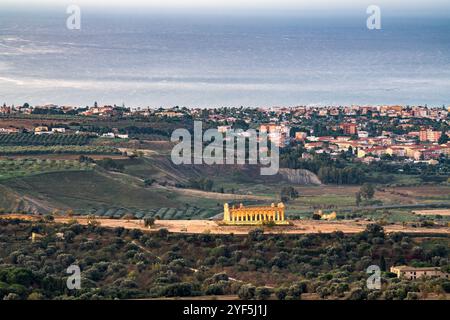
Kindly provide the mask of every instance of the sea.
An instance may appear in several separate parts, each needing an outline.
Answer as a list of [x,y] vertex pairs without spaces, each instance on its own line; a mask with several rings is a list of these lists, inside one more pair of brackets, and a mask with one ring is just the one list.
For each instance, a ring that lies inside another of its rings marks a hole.
[[233,107],[259,107],[313,105],[367,105],[390,104],[441,106],[450,104],[450,18],[427,16],[382,17],[380,30],[369,30],[366,24],[367,14],[347,16],[272,15],[218,14],[131,12],[81,12],[80,29],[68,29],[66,23],[69,16],[65,11],[10,11],[0,11],[0,103],[20,105],[26,103],[34,105],[52,104],[79,106],[98,104],[123,105],[130,107]]

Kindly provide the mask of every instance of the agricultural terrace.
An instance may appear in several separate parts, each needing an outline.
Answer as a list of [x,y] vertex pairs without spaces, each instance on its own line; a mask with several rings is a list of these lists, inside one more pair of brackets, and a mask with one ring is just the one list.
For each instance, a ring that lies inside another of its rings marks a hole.
[[41,145],[47,146],[56,145],[83,145],[88,144],[92,137],[84,135],[47,135],[49,134],[38,135],[26,133],[21,133],[17,134],[0,135],[0,145],[13,145],[18,146]]
[[33,175],[44,173],[62,171],[70,171],[91,170],[94,166],[88,163],[71,160],[52,160],[30,159],[20,159],[18,160],[0,160],[0,180]]
[[118,155],[122,153],[116,148],[109,146],[99,146],[63,145],[54,145],[52,146],[0,146],[0,155],[25,155],[48,154],[99,154]]

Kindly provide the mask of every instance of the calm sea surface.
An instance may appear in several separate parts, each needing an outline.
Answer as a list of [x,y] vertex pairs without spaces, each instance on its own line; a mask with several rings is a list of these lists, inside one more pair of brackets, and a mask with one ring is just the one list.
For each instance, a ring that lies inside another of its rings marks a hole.
[[312,104],[423,104],[438,106],[450,104],[450,21],[440,18],[387,18],[382,20],[382,30],[371,31],[366,28],[366,15],[356,18],[246,17],[134,14],[114,14],[82,13],[81,30],[69,30],[65,27],[67,14],[63,13],[24,14],[0,12],[0,103],[22,104],[28,102],[35,104],[52,103],[78,105],[90,105],[94,102],[132,106],[260,106]]

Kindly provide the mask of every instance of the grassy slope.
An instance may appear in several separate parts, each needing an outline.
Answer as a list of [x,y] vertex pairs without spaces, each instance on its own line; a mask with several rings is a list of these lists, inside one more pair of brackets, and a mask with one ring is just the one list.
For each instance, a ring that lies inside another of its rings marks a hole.
[[[280,180],[262,181],[256,177],[259,170],[252,168],[240,169],[234,166],[223,166],[218,168],[207,166],[175,166],[165,157],[156,156],[149,158],[119,160],[125,167],[124,173],[111,173],[98,168],[90,172],[72,171],[48,173],[25,177],[19,177],[2,182],[11,192],[0,192],[0,208],[9,208],[17,199],[17,194],[27,196],[40,201],[52,204],[59,209],[81,209],[85,210],[105,208],[105,211],[122,208],[136,212],[143,210],[144,214],[162,215],[166,218],[205,218],[220,213],[224,200],[217,194],[208,194],[209,197],[187,193],[185,189],[178,190],[154,186],[144,188],[143,179],[152,178],[159,182],[167,182],[171,185],[178,183],[186,184],[190,178],[207,177],[214,180],[214,189],[217,190],[222,187],[227,194],[233,191],[236,195],[265,196],[271,198],[263,203],[278,201],[281,188],[289,183]],[[355,193],[359,190],[359,186],[300,186],[295,186],[300,195],[298,199],[287,202],[287,213],[309,218],[314,209],[322,208],[326,211],[355,208]],[[410,204],[440,202],[449,202],[450,186],[391,187],[377,193],[376,198],[384,204]],[[393,210],[394,215],[404,220],[413,218],[409,210]],[[262,201],[240,201],[239,202],[256,204]],[[382,210],[375,215],[382,216]],[[187,208],[193,208],[188,213]]]
[[113,179],[96,171],[90,172],[76,171],[78,172],[59,172],[21,178],[16,179],[12,181],[8,181],[8,186],[22,194],[28,194],[32,196],[36,196],[45,195],[48,199],[59,203],[63,203],[69,207],[79,208],[88,207],[103,204],[112,206],[131,207],[156,207],[167,206],[173,202],[168,199],[166,194],[161,194],[162,191],[135,187],[137,186],[126,184],[116,179]]

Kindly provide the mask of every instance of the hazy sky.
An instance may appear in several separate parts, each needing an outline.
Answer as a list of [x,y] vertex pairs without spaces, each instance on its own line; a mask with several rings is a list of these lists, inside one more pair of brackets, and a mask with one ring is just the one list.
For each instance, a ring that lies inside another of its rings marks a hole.
[[423,10],[431,12],[442,12],[442,10],[450,10],[450,0],[430,0],[426,1],[420,0],[0,0],[0,6],[10,7],[12,6],[26,8],[27,5],[43,7],[50,6],[66,6],[70,4],[77,4],[82,6],[109,7],[141,7],[171,9],[175,8],[188,9],[227,9],[234,8],[250,10],[276,9],[317,10],[350,10],[357,7],[366,7],[373,4],[390,10],[394,10],[400,12],[419,12]]

